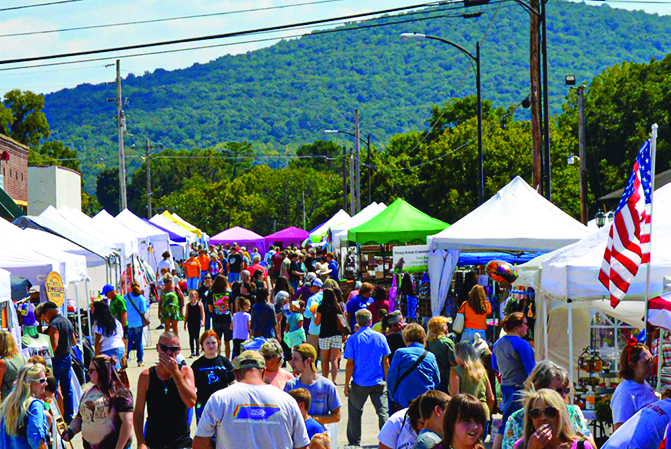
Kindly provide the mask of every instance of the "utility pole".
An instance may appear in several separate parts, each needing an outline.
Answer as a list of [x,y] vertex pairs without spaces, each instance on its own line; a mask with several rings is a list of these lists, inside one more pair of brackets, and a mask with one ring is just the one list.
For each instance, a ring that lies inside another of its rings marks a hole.
[[[533,164],[532,175],[532,187],[541,193],[542,173],[542,155],[541,132],[540,101],[540,61],[539,56],[540,52],[539,15],[530,12],[530,91],[532,138],[532,160]],[[530,0],[531,7],[539,11],[539,0]]]
[[551,171],[550,148],[549,125],[549,98],[548,75],[547,37],[547,23],[546,6],[547,0],[540,0],[541,5],[542,37],[541,46],[543,73],[542,88],[543,99],[544,145],[544,161],[543,163],[545,174],[543,182],[545,193],[545,198],[551,202]]
[[347,193],[348,195],[347,188],[347,157],[346,146],[343,145],[342,150],[343,161],[342,164],[343,191],[343,201],[342,210],[347,210]]
[[120,60],[116,59],[116,89],[117,95],[116,99],[117,105],[117,118],[118,132],[119,154],[119,163],[120,207],[122,211],[127,208],[126,175],[124,141],[124,135],[125,121],[123,109],[122,94],[120,68]]
[[361,210],[360,187],[360,166],[361,168],[360,159],[360,140],[359,117],[359,113],[358,108],[355,112],[355,141],[354,146],[356,157],[356,162],[355,160],[356,168],[356,214]]
[[305,192],[303,189],[302,196],[302,200],[303,218],[303,229],[306,229],[306,221],[305,202]]
[[367,167],[368,177],[367,175],[368,181],[368,203],[366,204],[370,205],[371,203],[371,173],[372,175],[371,161],[370,134],[368,134],[367,139]]
[[353,216],[356,214],[355,209],[355,185],[354,174],[355,170],[354,165],[355,164],[354,160],[354,156],[352,151],[350,151],[350,209],[350,215]]
[[151,186],[150,151],[149,140],[150,139],[146,138],[145,146],[146,150],[146,155],[145,162],[146,160],[147,183],[147,194],[146,192],[147,198],[147,219],[152,218],[152,212],[151,197],[152,193],[151,190]]
[[581,220],[583,224],[587,225],[588,219],[588,208],[587,175],[585,149],[585,141],[584,100],[584,85],[580,85],[577,89],[578,98],[579,120],[579,147],[580,169],[580,186],[581,208]]

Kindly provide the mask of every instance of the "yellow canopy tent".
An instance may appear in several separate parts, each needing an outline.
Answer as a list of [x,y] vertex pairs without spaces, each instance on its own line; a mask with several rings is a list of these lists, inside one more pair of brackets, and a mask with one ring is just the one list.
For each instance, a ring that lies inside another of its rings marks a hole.
[[179,219],[174,216],[168,211],[163,211],[162,216],[163,216],[172,222],[176,224],[182,228],[196,234],[200,238],[202,238],[202,231],[194,226],[188,223],[183,220]]

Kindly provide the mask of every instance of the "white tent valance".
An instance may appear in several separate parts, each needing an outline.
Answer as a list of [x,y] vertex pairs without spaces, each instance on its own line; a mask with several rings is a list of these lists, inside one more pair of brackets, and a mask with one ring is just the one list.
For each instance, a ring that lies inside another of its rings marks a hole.
[[8,301],[11,299],[11,289],[10,272],[0,268],[0,303]]
[[365,223],[383,211],[387,206],[383,203],[377,203],[373,202],[358,213],[338,226],[331,227],[333,246],[336,248],[340,247],[342,242],[346,242],[348,239],[348,230]]

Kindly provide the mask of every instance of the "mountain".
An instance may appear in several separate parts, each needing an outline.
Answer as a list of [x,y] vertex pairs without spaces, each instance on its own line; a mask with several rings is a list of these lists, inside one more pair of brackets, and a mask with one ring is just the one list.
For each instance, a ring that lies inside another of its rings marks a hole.
[[[322,130],[336,128],[351,130],[355,108],[360,110],[362,135],[371,134],[371,144],[382,148],[392,135],[426,127],[430,106],[475,93],[475,73],[465,73],[471,61],[454,47],[430,40],[401,40],[401,32],[417,32],[449,39],[474,53],[476,41],[481,40],[482,97],[493,101],[495,107],[519,103],[529,92],[529,15],[513,1],[462,10],[446,10],[446,6],[430,8],[409,16],[393,16],[342,26],[330,32],[317,31],[305,37],[282,41],[267,48],[235,56],[225,55],[211,62],[173,71],[157,70],[140,76],[128,75],[123,81],[124,94],[130,102],[126,109],[128,133],[127,146],[143,147],[145,138],[173,149],[206,148],[225,141],[252,141],[257,154],[278,155],[293,152],[298,145],[325,137]],[[661,59],[671,45],[671,17],[570,2],[548,3],[548,36],[550,112],[559,113],[568,90],[563,76],[573,74],[579,82],[589,82],[606,68],[622,61],[646,62],[653,58]],[[79,151],[88,188],[94,185],[95,172],[116,164],[116,144],[115,104],[105,100],[116,95],[113,84],[83,85],[46,95],[45,114],[58,139]],[[129,167],[137,167],[144,151],[129,150]],[[481,17],[469,19],[445,16],[459,13],[483,10]],[[409,23],[391,24],[412,18],[422,20]],[[277,158],[271,165],[287,163]]]

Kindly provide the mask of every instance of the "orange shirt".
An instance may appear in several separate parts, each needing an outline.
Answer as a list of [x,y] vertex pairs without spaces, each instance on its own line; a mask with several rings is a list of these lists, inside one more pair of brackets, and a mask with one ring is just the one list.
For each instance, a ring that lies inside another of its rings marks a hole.
[[186,272],[186,277],[189,278],[200,277],[201,267],[200,263],[195,257],[191,257],[184,263],[184,267]]
[[210,261],[211,261],[210,257],[206,254],[205,254],[198,256],[197,260],[199,261],[201,270],[204,271],[209,271]]
[[486,300],[486,313],[483,315],[477,314],[468,304],[468,302],[464,302],[457,313],[463,313],[465,316],[465,321],[464,328],[466,329],[487,330],[487,324],[486,320],[488,315],[492,313],[492,308],[490,302]]

